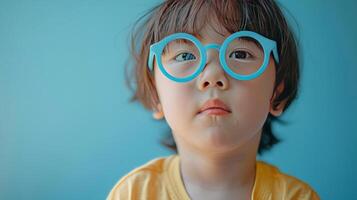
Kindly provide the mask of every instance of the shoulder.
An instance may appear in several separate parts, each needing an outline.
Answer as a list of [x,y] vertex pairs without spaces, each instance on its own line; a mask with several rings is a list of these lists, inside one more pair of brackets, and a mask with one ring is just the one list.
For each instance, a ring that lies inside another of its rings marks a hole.
[[264,178],[263,177],[263,181],[268,182],[272,185],[271,189],[275,194],[279,193],[283,195],[284,199],[288,199],[311,200],[318,200],[320,199],[318,195],[311,186],[302,180],[290,175],[283,172],[277,167],[264,161],[258,161],[259,169],[260,167],[260,172]]
[[127,174],[121,178],[119,180],[114,186],[111,190],[106,200],[123,199],[130,199],[134,196],[138,197],[138,195],[143,195],[143,198],[138,199],[145,199],[147,195],[156,193],[161,191],[151,191],[154,190],[163,189],[162,177],[166,168],[167,163],[175,156],[169,156],[167,157],[160,157],[153,159],[142,165],[134,169]]

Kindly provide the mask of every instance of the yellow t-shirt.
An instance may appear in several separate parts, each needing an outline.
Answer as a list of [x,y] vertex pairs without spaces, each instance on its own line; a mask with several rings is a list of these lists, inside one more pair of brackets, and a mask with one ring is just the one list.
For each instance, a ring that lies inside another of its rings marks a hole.
[[[177,154],[166,157],[162,157],[154,159],[143,165],[133,170],[119,180],[108,195],[107,200],[125,200],[129,199],[152,200],[189,200],[190,198],[186,191],[180,175],[179,162],[180,158]],[[318,200],[320,199],[315,191],[307,184],[296,178],[280,172],[278,168],[263,161],[257,160],[256,165],[256,174],[253,189],[251,196],[251,200]]]

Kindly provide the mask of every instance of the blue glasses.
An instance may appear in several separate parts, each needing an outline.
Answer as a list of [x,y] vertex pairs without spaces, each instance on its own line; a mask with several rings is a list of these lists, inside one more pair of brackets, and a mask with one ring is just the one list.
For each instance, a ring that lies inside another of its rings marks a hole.
[[221,46],[214,43],[207,44],[205,47],[196,37],[187,33],[175,33],[164,38],[160,41],[151,45],[148,63],[150,71],[153,71],[154,57],[155,57],[159,68],[164,75],[172,81],[184,83],[192,80],[198,76],[203,71],[207,58],[206,51],[211,48],[219,51],[219,61],[225,72],[237,80],[251,80],[261,75],[267,67],[271,53],[273,53],[273,57],[278,64],[279,60],[276,42],[265,37],[257,33],[250,31],[240,31],[232,34],[224,40]]

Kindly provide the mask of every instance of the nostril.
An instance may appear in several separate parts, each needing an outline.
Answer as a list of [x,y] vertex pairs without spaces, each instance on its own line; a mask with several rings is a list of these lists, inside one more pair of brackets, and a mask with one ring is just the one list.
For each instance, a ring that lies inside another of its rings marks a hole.
[[210,84],[207,82],[206,82],[204,83],[204,87],[206,87]]
[[220,81],[218,81],[217,84],[218,86],[222,87],[223,85],[224,84]]

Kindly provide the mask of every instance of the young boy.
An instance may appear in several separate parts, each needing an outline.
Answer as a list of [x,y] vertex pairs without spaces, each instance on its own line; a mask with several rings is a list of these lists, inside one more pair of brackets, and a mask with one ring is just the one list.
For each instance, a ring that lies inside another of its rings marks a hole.
[[[298,58],[295,40],[279,8],[273,0],[250,1],[246,0],[211,0],[167,0],[152,10],[144,24],[134,32],[133,43],[133,51],[135,75],[137,86],[133,100],[138,100],[147,108],[154,111],[154,119],[165,119],[172,131],[174,142],[171,146],[178,153],[167,157],[157,158],[135,169],[119,180],[108,196],[107,200],[122,199],[202,199],[206,200],[213,199],[288,199],[315,200],[320,198],[309,185],[296,178],[280,172],[278,168],[265,162],[256,160],[256,155],[268,149],[278,141],[271,131],[271,121],[279,117],[295,98],[299,79]],[[136,51],[137,41],[141,41],[140,50]]]

